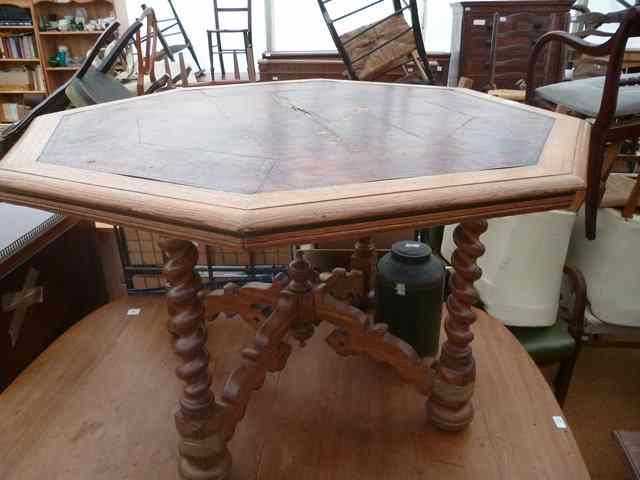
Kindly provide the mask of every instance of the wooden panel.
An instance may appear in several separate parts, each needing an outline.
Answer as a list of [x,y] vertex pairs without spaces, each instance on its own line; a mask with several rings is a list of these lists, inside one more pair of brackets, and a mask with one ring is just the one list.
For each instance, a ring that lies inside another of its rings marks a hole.
[[[114,103],[103,108],[65,116],[39,158],[39,162],[87,170],[155,180],[175,184],[247,194],[319,187],[535,165],[554,123],[553,119],[533,112],[444,89],[431,89],[426,97],[424,90],[380,85],[357,85],[346,83],[329,88],[322,84],[277,86],[228,90],[188,91],[176,96],[152,96],[143,103]],[[141,118],[156,118],[162,111],[172,122],[143,122]],[[87,139],[91,139],[91,147],[87,149]]]
[[[478,374],[473,404],[477,414],[466,432],[455,434],[437,431],[425,421],[424,397],[402,382],[393,370],[362,357],[340,358],[322,341],[331,329],[322,324],[304,350],[295,347],[284,372],[268,375],[264,388],[256,392],[230,446],[235,461],[231,478],[264,480],[443,479],[589,479],[588,474],[570,429],[557,429],[551,417],[563,415],[542,375],[516,340],[498,321],[479,312],[473,345]],[[0,398],[0,478],[27,480],[68,477],[107,480],[114,478],[176,480],[176,436],[173,422],[168,421],[181,387],[170,366],[179,364],[167,339],[165,306],[163,297],[132,297],[111,304],[91,315],[54,344]],[[239,319],[220,319],[209,326],[208,342],[215,390],[220,391],[229,371],[239,364],[241,348],[253,341],[254,331]],[[127,317],[128,308],[141,308],[141,316]]]

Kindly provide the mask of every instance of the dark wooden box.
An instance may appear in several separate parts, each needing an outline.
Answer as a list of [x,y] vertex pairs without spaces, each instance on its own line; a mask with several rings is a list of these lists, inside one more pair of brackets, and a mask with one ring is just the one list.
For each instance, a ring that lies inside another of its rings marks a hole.
[[[266,51],[258,63],[261,81],[270,81],[321,78],[346,79],[344,73],[346,69],[344,64],[337,52],[328,51],[308,52],[272,52]],[[446,85],[449,61],[449,54],[440,52],[429,53],[430,66],[438,85]],[[382,81],[394,82],[404,75],[400,69],[396,69],[383,76]]]

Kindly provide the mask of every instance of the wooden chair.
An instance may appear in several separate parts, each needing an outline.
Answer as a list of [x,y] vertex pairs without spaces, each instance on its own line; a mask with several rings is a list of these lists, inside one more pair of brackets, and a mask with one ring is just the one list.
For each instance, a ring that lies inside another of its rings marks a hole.
[[[527,78],[526,102],[530,104],[539,103],[545,105],[564,105],[573,113],[582,117],[593,119],[590,148],[586,200],[586,234],[589,239],[595,239],[597,211],[604,188],[602,183],[604,155],[607,143],[619,142],[640,135],[640,78],[633,74],[621,75],[626,44],[630,37],[640,36],[640,7],[634,7],[625,11],[618,30],[604,43],[597,45],[589,43],[578,36],[561,31],[550,32],[541,37],[533,48]],[[551,42],[558,42],[574,49],[579,53],[596,57],[609,56],[606,76],[553,84],[536,88],[534,73],[534,67],[543,49]]]
[[565,265],[564,272],[569,288],[561,298],[558,319],[551,327],[507,327],[539,366],[560,364],[554,380],[554,393],[559,404],[563,407],[570,384],[573,372],[581,347],[584,330],[587,295],[585,279],[580,271]]
[[[218,0],[213,0],[214,14],[214,29],[207,29],[207,34],[210,64],[211,81],[215,81],[215,58],[217,55],[222,78],[226,79],[227,71],[225,64],[225,55],[231,55],[233,60],[233,75],[232,80],[241,81],[241,75],[238,55],[244,56],[247,64],[248,81],[252,82],[256,81],[255,61],[253,52],[252,35],[252,0],[242,0],[245,6],[227,7],[219,7]],[[229,14],[236,14],[240,13],[244,15],[246,19],[246,28],[234,29],[225,29],[221,27],[221,15]],[[242,37],[244,49],[232,48],[223,48],[222,43],[223,37],[237,37],[238,35]]]
[[[164,50],[174,55],[180,52],[186,48],[189,52],[198,69],[195,74],[197,78],[205,74],[201,66],[194,47],[183,25],[172,0],[167,0],[170,9],[172,13],[172,17],[156,20],[157,24],[160,28],[159,33],[162,40]],[[165,39],[173,36],[181,36],[183,43],[169,46]],[[143,10],[146,10],[146,5],[142,4]],[[162,52],[160,56],[163,57]]]
[[[110,101],[131,98],[131,93],[117,80],[110,73],[112,67],[124,52],[134,36],[140,36],[140,30],[143,22],[136,20],[116,41],[108,53],[96,67],[92,62],[83,66],[66,87],[66,93],[73,106],[78,107],[93,105]],[[107,46],[102,44],[100,48]]]
[[[158,27],[154,11],[150,8],[145,8],[142,14],[116,41],[102,60],[97,66],[89,64],[80,69],[66,88],[66,93],[74,107],[79,107],[93,105],[132,97],[134,94],[111,74],[112,67],[133,41],[136,52],[138,73],[136,83],[136,91],[137,95],[149,94],[167,88],[171,88],[181,76],[188,76],[189,70],[184,67],[184,61],[182,57],[181,73],[174,79],[168,61],[173,58],[172,53],[165,47],[163,56],[166,72],[160,78],[156,74],[156,63],[160,57],[159,47],[166,44]],[[141,31],[146,22],[146,35],[143,40]],[[145,85],[146,78],[150,80],[150,86]]]
[[[329,12],[335,4],[328,5],[332,0],[318,0],[319,6],[333,40],[346,66],[346,75],[353,80],[375,80],[388,71],[401,67],[405,72],[405,80],[414,76],[411,71],[412,65],[418,78],[431,84],[435,84],[430,68],[420,26],[419,14],[416,0],[393,0],[391,13],[372,23],[340,34],[335,26],[341,22],[363,12],[372,12],[372,8],[386,0],[369,1],[354,10]],[[410,14],[411,26],[405,18],[405,12]]]
[[92,48],[88,53],[82,65],[68,81],[53,92],[42,102],[35,107],[21,120],[13,124],[2,132],[0,136],[0,159],[15,144],[30,125],[34,119],[42,115],[61,111],[67,108],[71,103],[66,93],[67,87],[78,77],[85,74],[90,68],[97,57],[101,49],[109,43],[115,34],[119,26],[118,22],[114,22],[111,26],[102,33]]
[[[551,29],[555,30],[563,28],[561,15],[543,15],[525,12],[507,15],[496,12],[493,19],[491,45],[489,64],[489,79],[487,87],[489,95],[524,103],[526,94],[526,83],[524,78],[519,77],[519,72],[527,71],[532,47],[543,32],[548,30],[547,25],[551,24]],[[547,49],[547,58],[545,62],[544,84],[558,79],[549,79],[549,72],[555,72],[560,70],[558,64],[561,60],[560,49]]]

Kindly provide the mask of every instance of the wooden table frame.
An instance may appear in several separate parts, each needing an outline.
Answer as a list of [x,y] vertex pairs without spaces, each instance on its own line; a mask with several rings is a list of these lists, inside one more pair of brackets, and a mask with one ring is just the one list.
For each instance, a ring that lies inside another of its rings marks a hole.
[[[244,415],[253,392],[263,385],[267,372],[276,372],[285,368],[291,349],[286,340],[289,334],[303,346],[320,322],[328,322],[336,327],[325,341],[341,356],[364,354],[377,361],[390,364],[406,382],[413,384],[426,399],[426,411],[431,422],[440,429],[454,431],[466,428],[473,418],[472,398],[476,373],[471,346],[473,335],[470,328],[477,317],[471,308],[480,299],[473,285],[482,275],[476,261],[485,251],[478,237],[488,229],[486,219],[462,222],[453,233],[457,248],[452,257],[454,271],[449,284],[451,292],[447,301],[448,316],[445,325],[447,337],[438,360],[420,357],[410,345],[389,333],[387,324],[375,323],[371,301],[378,257],[373,242],[367,236],[356,243],[350,271],[340,268],[317,276],[300,250],[289,266],[287,275],[280,274],[272,284],[251,283],[242,287],[232,284],[204,295],[200,292],[201,281],[195,271],[198,254],[196,246],[190,241],[166,239],[160,244],[168,259],[164,271],[168,284],[167,303],[170,316],[169,329],[175,340],[175,350],[184,362],[175,373],[186,385],[174,418],[179,435],[180,473],[186,479],[226,479],[231,471],[231,458],[227,445]],[[219,402],[211,389],[205,318],[221,315],[239,315],[256,330],[255,345],[242,351],[243,363],[229,376]]]
[[[470,346],[475,315],[470,307],[479,299],[473,284],[482,274],[475,261],[485,252],[479,238],[487,228],[486,218],[578,206],[585,186],[589,125],[582,120],[507,102],[464,89],[455,92],[506,107],[534,112],[555,119],[535,165],[389,180],[298,190],[250,194],[230,193],[68,167],[37,161],[65,115],[76,114],[79,110],[40,117],[0,163],[0,199],[107,222],[159,232],[167,238],[160,244],[168,259],[163,271],[168,283],[169,328],[182,363],[175,373],[186,384],[174,418],[179,433],[180,473],[189,480],[228,478],[232,463],[227,445],[244,414],[253,391],[261,387],[267,373],[284,369],[291,348],[285,340],[290,334],[302,344],[312,336],[316,325],[325,321],[337,327],[326,340],[341,355],[364,354],[393,366],[404,380],[414,385],[427,399],[427,413],[433,425],[446,430],[462,430],[471,422],[475,364]],[[446,224],[460,222],[453,235],[456,246],[447,308],[446,339],[439,358],[420,358],[408,344],[388,333],[386,325],[374,323],[370,295],[375,277],[376,255],[370,238],[374,233]],[[299,252],[287,272],[270,285],[252,284],[204,293],[194,269],[198,256],[193,240],[245,250],[341,238],[359,238],[349,272],[341,269],[317,275]],[[243,364],[230,375],[219,401],[211,390],[205,317],[238,313],[257,330],[254,345],[242,352]],[[214,87],[221,89],[246,88],[281,88],[272,84]],[[360,83],[378,88],[439,88],[429,87]],[[292,83],[322,82],[330,85],[341,81],[315,80]],[[147,96],[122,102],[145,102]],[[154,97],[178,94],[175,90]],[[99,104],[82,111],[102,108]]]

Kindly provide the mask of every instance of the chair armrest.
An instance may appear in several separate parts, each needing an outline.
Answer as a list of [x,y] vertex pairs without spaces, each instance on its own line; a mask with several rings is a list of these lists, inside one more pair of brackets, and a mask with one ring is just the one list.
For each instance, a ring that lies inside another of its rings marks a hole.
[[593,44],[584,40],[578,36],[562,31],[551,31],[540,37],[536,42],[530,55],[527,76],[526,103],[532,105],[534,100],[535,90],[536,87],[534,83],[535,77],[535,68],[539,56],[543,49],[548,43],[556,41],[562,44],[574,48],[577,52],[596,57],[610,54],[610,41],[600,44]]
[[563,271],[568,279],[574,299],[570,314],[563,319],[569,323],[569,331],[576,341],[579,342],[584,334],[585,326],[585,315],[587,299],[587,289],[585,279],[581,271],[574,267],[565,265]]

